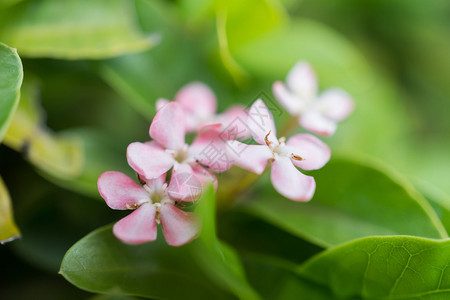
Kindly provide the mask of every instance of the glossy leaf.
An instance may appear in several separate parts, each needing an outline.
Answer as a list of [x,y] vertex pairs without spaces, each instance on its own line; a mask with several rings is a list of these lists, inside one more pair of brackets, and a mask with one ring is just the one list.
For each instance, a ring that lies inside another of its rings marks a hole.
[[443,192],[439,189],[432,185],[424,182],[417,182],[416,185],[421,192],[425,197],[433,208],[436,213],[437,214],[448,233],[450,232],[450,196]]
[[71,0],[67,1],[49,0],[41,1],[28,1],[14,6],[1,12],[2,26],[0,33],[0,39],[18,48],[22,55],[30,57],[48,57],[64,59],[107,58],[129,53],[144,51],[156,44],[159,38],[155,35],[144,35],[137,26],[133,1],[113,0],[103,0],[83,1]]
[[20,89],[22,82],[23,76],[22,63],[17,53],[16,49],[11,48],[4,44],[0,43],[0,141],[1,141],[8,127],[15,110],[19,102]]
[[295,272],[295,266],[286,263],[270,256],[259,256],[245,256],[245,264],[249,279],[252,284],[260,293],[264,299],[303,300],[325,300],[334,299],[331,292],[319,285],[305,279]]
[[16,225],[14,221],[13,214],[10,197],[3,181],[0,176],[0,243],[5,243],[14,240],[20,236],[20,232]]
[[75,244],[67,253],[62,262],[60,273],[70,282],[80,288],[92,292],[116,295],[132,295],[150,298],[165,299],[233,299],[233,297],[216,286],[203,272],[194,261],[185,247],[171,247],[165,244],[163,238],[159,238],[154,242],[136,246],[125,245],[112,235],[112,226],[106,226],[91,233]]
[[329,250],[318,255],[300,267],[297,273],[310,282],[319,286],[324,290],[331,291],[335,298],[342,299],[445,299],[450,296],[450,277],[448,271],[448,263],[450,259],[450,242],[431,240],[421,238],[401,236],[394,237],[373,237],[357,240]]
[[189,246],[192,253],[199,263],[217,284],[222,285],[230,290],[241,299],[259,299],[260,297],[247,282],[243,268],[237,255],[233,249],[219,240],[216,233],[215,200],[214,189],[212,184],[205,189],[197,207],[195,211],[202,217],[202,230],[200,235],[197,240],[193,241]]
[[443,238],[447,237],[444,227],[431,207],[422,196],[407,183],[383,169],[373,165],[355,161],[342,159],[332,161],[322,169],[314,174],[317,184],[317,189],[314,197],[309,203],[299,203],[288,200],[275,193],[271,188],[266,188],[254,197],[254,201],[248,203],[248,211],[277,226],[293,234],[306,239],[321,246],[328,247],[358,238],[373,235],[410,235],[434,238]]

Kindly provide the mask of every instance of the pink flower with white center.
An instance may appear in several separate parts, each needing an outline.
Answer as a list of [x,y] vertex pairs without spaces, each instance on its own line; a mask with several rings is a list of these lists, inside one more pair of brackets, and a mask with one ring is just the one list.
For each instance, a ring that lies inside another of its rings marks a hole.
[[284,137],[277,139],[276,134],[276,130],[272,114],[262,100],[258,98],[249,110],[249,124],[254,139],[259,145],[249,145],[236,141],[228,141],[230,157],[231,155],[236,165],[258,174],[262,174],[265,169],[268,162],[271,162],[271,181],[274,187],[280,194],[289,199],[296,201],[309,201],[313,196],[316,185],[313,177],[302,174],[296,167],[299,167],[305,170],[311,170],[318,169],[324,166],[330,158],[330,150],[327,145],[315,137],[309,134],[296,134],[286,141]]
[[152,179],[165,173],[173,167],[171,181],[178,182],[178,189],[174,190],[169,185],[168,192],[174,198],[184,201],[188,197],[194,197],[196,191],[198,196],[202,190],[195,191],[189,184],[189,180],[204,182],[216,182],[216,177],[203,168],[198,162],[197,158],[200,147],[197,144],[203,145],[204,141],[194,143],[190,146],[185,143],[185,123],[184,112],[178,103],[174,102],[170,102],[158,111],[154,118],[149,131],[153,141],[148,143],[142,143],[136,142],[129,145],[127,151],[127,157],[129,165],[139,174],[146,179]]
[[[238,105],[233,106],[223,113],[216,115],[217,109],[217,100],[212,90],[206,85],[200,82],[193,82],[186,85],[179,90],[175,97],[175,102],[179,104],[184,111],[185,119],[186,132],[193,132],[199,130],[206,124],[222,124],[221,129],[223,131],[222,138],[229,139],[238,139],[242,140],[251,137],[246,125],[246,116],[245,107]],[[158,111],[170,101],[166,99],[159,99],[156,103],[156,107]]]
[[350,95],[341,89],[335,88],[329,89],[317,96],[318,85],[315,73],[309,64],[305,62],[298,62],[289,72],[286,79],[286,85],[279,81],[275,82],[273,86],[273,92],[278,101],[282,104],[291,115],[298,117],[299,123],[303,128],[319,135],[330,136],[336,131],[337,126],[337,122],[344,120],[353,110],[354,103]]
[[124,210],[129,209],[134,211],[130,214],[117,222],[113,228],[113,232],[116,237],[125,243],[135,245],[157,240],[157,224],[161,224],[164,236],[168,244],[172,246],[180,246],[189,242],[198,236],[200,229],[200,223],[197,215],[180,210],[177,206],[177,199],[173,199],[167,191],[167,185],[165,182],[166,173],[152,180],[144,180],[140,178],[142,186],[136,184],[133,180],[123,173],[115,171],[107,171],[100,175],[98,182],[98,188],[100,193],[110,208],[118,210]]

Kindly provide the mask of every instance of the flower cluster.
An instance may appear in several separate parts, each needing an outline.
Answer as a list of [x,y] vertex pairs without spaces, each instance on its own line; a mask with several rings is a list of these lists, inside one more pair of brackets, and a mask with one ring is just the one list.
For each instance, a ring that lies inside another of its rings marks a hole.
[[[313,177],[302,174],[296,167],[306,170],[319,169],[327,163],[330,157],[330,148],[315,136],[305,133],[295,134],[288,139],[284,137],[278,138],[272,113],[261,99],[256,100],[247,111],[243,106],[235,106],[221,114],[216,114],[217,101],[213,92],[204,84],[195,82],[187,85],[178,92],[173,101],[159,99],[156,104],[158,110],[150,126],[149,134],[152,140],[144,143],[136,142],[127,147],[127,161],[137,174],[139,184],[123,173],[112,171],[105,172],[99,177],[98,184],[99,191],[109,207],[121,210],[130,209],[134,211],[114,225],[113,231],[117,238],[128,244],[139,244],[155,240],[157,235],[157,224],[161,224],[163,234],[168,244],[174,246],[183,245],[198,236],[201,222],[194,213],[183,211],[184,203],[195,201],[200,196],[204,185],[213,183],[217,189],[217,179],[212,172],[223,172],[236,165],[260,175],[271,165],[271,180],[274,187],[284,197],[296,201],[307,201],[312,198],[316,187]],[[339,89],[331,89],[316,97],[317,83],[311,66],[301,61],[288,73],[286,86],[280,82],[274,83],[273,90],[276,98],[299,123],[303,128],[320,135],[331,135],[336,129],[336,123],[349,115],[353,108],[353,102],[348,94]],[[185,144],[186,133],[197,133],[191,145]],[[251,137],[257,144],[248,144],[241,142]]]

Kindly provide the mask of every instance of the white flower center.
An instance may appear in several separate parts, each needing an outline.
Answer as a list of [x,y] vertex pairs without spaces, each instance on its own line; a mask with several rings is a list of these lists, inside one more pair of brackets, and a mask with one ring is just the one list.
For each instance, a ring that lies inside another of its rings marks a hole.
[[195,161],[195,159],[189,156],[189,150],[188,152],[189,146],[190,145],[186,144],[181,148],[175,150],[167,149],[166,148],[165,152],[173,156],[177,163],[181,164],[182,163],[187,163],[189,164]]
[[277,142],[273,142],[268,139],[269,136],[271,132],[269,131],[265,138],[266,145],[268,146],[271,151],[275,160],[278,156],[287,157],[291,158],[292,159],[300,161],[304,160],[303,158],[296,154],[290,151],[290,149],[285,145],[286,138],[284,137],[279,138]]

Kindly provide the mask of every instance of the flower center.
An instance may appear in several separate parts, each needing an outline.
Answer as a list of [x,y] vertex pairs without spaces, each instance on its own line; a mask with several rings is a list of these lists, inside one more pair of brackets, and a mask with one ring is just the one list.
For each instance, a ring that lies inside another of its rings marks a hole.
[[305,160],[302,157],[290,151],[291,149],[287,148],[285,143],[286,139],[287,138],[283,137],[279,138],[277,143],[275,143],[269,140],[269,136],[271,132],[270,130],[269,132],[265,137],[265,142],[266,144],[272,152],[272,153],[275,159],[279,156],[291,157],[289,158],[299,161]]
[[165,151],[173,156],[177,163],[188,163],[190,162],[190,158],[188,153],[188,149],[189,147],[186,143],[182,148],[174,150],[166,149]]

